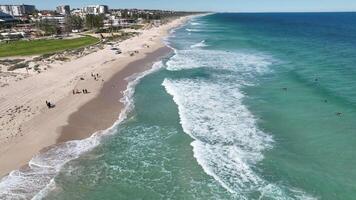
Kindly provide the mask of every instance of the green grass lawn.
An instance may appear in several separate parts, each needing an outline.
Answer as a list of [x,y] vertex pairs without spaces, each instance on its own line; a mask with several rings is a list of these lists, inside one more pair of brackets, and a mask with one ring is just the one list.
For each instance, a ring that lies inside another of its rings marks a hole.
[[9,44],[0,43],[0,57],[18,56],[33,55],[39,55],[43,54],[56,52],[65,50],[74,49],[97,43],[99,39],[89,36],[73,39],[65,39],[61,40],[57,39],[44,40],[22,41],[16,41],[8,43]]

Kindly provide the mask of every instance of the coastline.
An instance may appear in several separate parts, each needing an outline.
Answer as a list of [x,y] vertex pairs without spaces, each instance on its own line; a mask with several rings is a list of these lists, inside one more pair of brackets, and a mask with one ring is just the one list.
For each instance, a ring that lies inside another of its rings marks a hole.
[[61,128],[61,132],[59,138],[57,139],[57,143],[87,138],[92,134],[89,133],[94,133],[98,131],[106,129],[116,122],[118,119],[119,114],[122,110],[124,105],[120,100],[123,96],[123,91],[125,91],[128,85],[129,81],[125,79],[135,74],[141,73],[150,69],[154,62],[158,61],[171,52],[170,48],[163,46],[153,52],[146,54],[144,58],[131,62],[121,70],[112,76],[111,79],[105,82],[98,95],[82,106],[68,118],[68,124]]
[[[2,162],[0,168],[0,177],[4,177],[10,172],[23,166],[28,166],[28,162],[41,151],[46,151],[52,146],[71,140],[78,140],[90,137],[95,132],[109,128],[118,118],[123,106],[120,100],[127,86],[128,82],[126,78],[138,73],[148,70],[152,65],[170,52],[170,49],[164,44],[163,39],[168,35],[170,30],[175,28],[186,22],[191,16],[186,16],[172,21],[153,30],[149,30],[137,36],[119,43],[120,47],[123,51],[123,55],[114,55],[108,48],[94,53],[77,60],[65,64],[65,71],[68,68],[78,67],[78,69],[73,69],[63,72],[59,69],[54,69],[50,72],[47,72],[36,77],[31,77],[15,84],[14,91],[5,92],[5,95],[10,94],[8,98],[15,98],[24,94],[20,91],[26,89],[27,83],[39,83],[41,76],[45,76],[49,79],[57,78],[56,70],[61,72],[64,80],[59,84],[50,80],[45,84],[41,86],[36,85],[33,91],[29,91],[28,98],[34,99],[37,103],[52,94],[51,99],[55,99],[56,108],[50,109],[46,109],[43,105],[40,107],[35,104],[40,112],[29,119],[21,123],[21,129],[25,134],[15,137],[15,139],[7,143],[3,143],[0,148],[0,159]],[[72,95],[73,87],[78,89],[85,88],[89,89],[89,94],[84,94]],[[100,74],[100,80],[94,81],[90,76],[92,72]],[[78,72],[73,70],[81,70],[74,77],[65,77],[71,73]],[[132,50],[139,51],[134,57],[129,55]],[[54,85],[48,90],[47,86],[53,82]],[[149,48],[142,46],[149,43]],[[19,102],[13,101],[14,106]],[[26,101],[26,99],[19,99],[19,101]],[[10,85],[7,90],[13,89]],[[35,93],[40,90],[42,93]],[[9,102],[0,102],[4,104]]]

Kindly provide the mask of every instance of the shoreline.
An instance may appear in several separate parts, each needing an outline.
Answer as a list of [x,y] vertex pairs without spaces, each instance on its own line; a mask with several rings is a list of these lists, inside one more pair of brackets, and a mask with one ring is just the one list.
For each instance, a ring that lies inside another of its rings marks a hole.
[[[189,20],[193,16],[187,16],[173,20],[169,23],[119,43],[124,55],[114,55],[107,49],[96,52],[77,60],[72,61],[64,66],[71,68],[83,65],[82,71],[75,75],[75,80],[71,77],[62,77],[67,79],[65,85],[55,85],[51,91],[46,91],[46,94],[52,94],[58,90],[63,93],[51,98],[55,98],[56,107],[52,109],[46,109],[44,105],[38,109],[40,113],[20,124],[25,134],[17,137],[12,141],[0,147],[0,159],[2,163],[0,167],[0,179],[7,176],[12,171],[28,165],[28,163],[33,157],[41,152],[46,151],[52,147],[67,141],[84,139],[101,130],[105,130],[117,121],[124,105],[120,100],[128,84],[126,78],[138,73],[143,72],[150,69],[155,61],[159,61],[172,50],[164,44],[164,38],[168,35],[170,30],[177,28]],[[16,83],[20,92],[26,88],[26,82],[38,82],[38,77],[48,75],[50,79],[56,76],[55,71],[51,74],[42,74],[37,77],[31,77],[20,83]],[[74,89],[89,88],[89,94],[83,94],[73,95],[71,91]],[[90,76],[91,72],[99,72],[101,80],[92,80]],[[133,56],[129,56],[129,53],[138,48],[140,52]],[[43,95],[32,97],[42,100]],[[151,46],[148,48],[142,47],[147,43]],[[22,94],[16,93],[15,97]],[[39,91],[42,88],[34,88]]]
[[72,140],[84,139],[91,136],[94,133],[108,128],[119,119],[119,115],[125,105],[119,100],[123,98],[123,93],[127,88],[129,81],[125,79],[135,74],[150,70],[153,64],[168,55],[172,50],[165,46],[164,46],[152,52],[148,53],[144,58],[131,62],[123,69],[112,76],[111,79],[105,82],[98,95],[82,106],[68,118],[68,124],[61,128],[61,132],[57,142],[58,143],[66,142]]

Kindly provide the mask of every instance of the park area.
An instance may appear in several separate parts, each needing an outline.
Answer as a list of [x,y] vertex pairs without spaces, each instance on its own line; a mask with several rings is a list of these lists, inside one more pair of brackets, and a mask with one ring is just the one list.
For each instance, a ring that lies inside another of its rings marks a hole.
[[34,55],[38,55],[52,53],[61,51],[74,49],[94,44],[100,41],[99,39],[94,37],[88,36],[72,39],[47,39],[43,40],[21,41],[15,41],[7,43],[0,43],[0,57],[23,56]]

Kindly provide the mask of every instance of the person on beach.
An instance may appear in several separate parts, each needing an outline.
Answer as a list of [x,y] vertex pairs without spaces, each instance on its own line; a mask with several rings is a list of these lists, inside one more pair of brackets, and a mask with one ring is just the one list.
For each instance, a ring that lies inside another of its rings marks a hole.
[[46,100],[46,104],[49,110],[50,109],[55,107],[55,105],[50,103],[50,102]]

